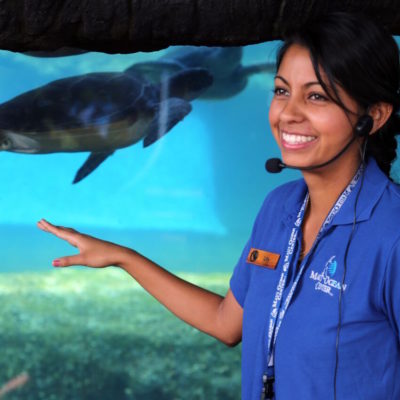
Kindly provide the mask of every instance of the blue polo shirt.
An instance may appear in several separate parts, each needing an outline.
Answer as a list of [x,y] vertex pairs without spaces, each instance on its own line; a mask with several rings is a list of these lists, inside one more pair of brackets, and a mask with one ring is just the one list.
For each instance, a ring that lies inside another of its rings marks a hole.
[[[400,400],[400,358],[399,335],[400,313],[400,189],[381,172],[374,159],[370,159],[366,167],[364,180],[357,204],[355,232],[347,256],[347,269],[342,301],[342,323],[340,335],[337,393],[337,400]],[[361,178],[318,243],[299,282],[278,334],[275,350],[275,400],[318,400],[333,399],[339,288],[343,273],[345,251],[352,229],[356,196],[361,183]],[[242,358],[242,399],[259,400],[262,386],[262,376],[266,369],[267,349],[267,330],[271,306],[282,270],[283,260],[295,219],[307,192],[306,182],[302,179],[281,186],[270,193],[264,202],[255,222],[251,236],[233,273],[230,284],[234,296],[243,309]],[[251,249],[280,256],[275,269],[254,263],[248,256]],[[295,276],[301,241],[301,231],[299,233],[283,299],[287,295]]]

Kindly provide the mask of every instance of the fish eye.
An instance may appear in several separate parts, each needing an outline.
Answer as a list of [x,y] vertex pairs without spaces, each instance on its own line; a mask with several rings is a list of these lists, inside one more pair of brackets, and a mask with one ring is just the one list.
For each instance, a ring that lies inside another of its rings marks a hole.
[[6,138],[2,138],[4,139],[1,139],[0,143],[0,147],[2,150],[6,150],[10,149],[12,144],[10,139]]

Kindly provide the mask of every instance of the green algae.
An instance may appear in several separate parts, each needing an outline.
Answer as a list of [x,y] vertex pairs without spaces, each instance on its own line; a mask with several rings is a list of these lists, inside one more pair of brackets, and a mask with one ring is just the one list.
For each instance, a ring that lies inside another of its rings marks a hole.
[[[0,385],[23,372],[28,373],[30,378],[27,384],[4,397],[8,399],[67,400],[172,399],[240,399],[240,348],[231,349],[180,321],[152,298],[124,272],[111,268],[101,270],[75,269],[55,270],[48,273],[0,274]],[[228,287],[230,277],[225,274],[183,274],[179,276],[224,295]]]

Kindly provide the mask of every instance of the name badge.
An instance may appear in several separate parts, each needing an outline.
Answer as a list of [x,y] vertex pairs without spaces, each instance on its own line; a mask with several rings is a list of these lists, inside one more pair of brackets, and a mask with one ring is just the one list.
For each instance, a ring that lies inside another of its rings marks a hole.
[[278,263],[280,256],[279,254],[273,253],[259,249],[251,248],[251,249],[247,257],[247,262],[253,264],[271,269],[275,269]]

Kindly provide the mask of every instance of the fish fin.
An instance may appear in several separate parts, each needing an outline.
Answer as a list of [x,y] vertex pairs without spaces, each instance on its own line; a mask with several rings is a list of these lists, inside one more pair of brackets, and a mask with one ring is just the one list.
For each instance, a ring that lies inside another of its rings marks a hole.
[[173,75],[167,79],[161,82],[161,94],[163,91],[163,86],[167,86],[168,97],[178,97],[190,101],[198,97],[213,84],[213,77],[209,70],[204,68],[193,68],[181,71]]
[[73,185],[74,184],[79,182],[87,176],[93,171],[107,158],[115,152],[113,151],[109,151],[111,152],[92,152],[77,172],[73,181]]
[[143,140],[143,147],[147,147],[162,137],[179,122],[190,112],[192,108],[189,102],[178,98],[168,98],[168,99],[161,101],[159,105],[159,109],[147,130],[146,134]]

